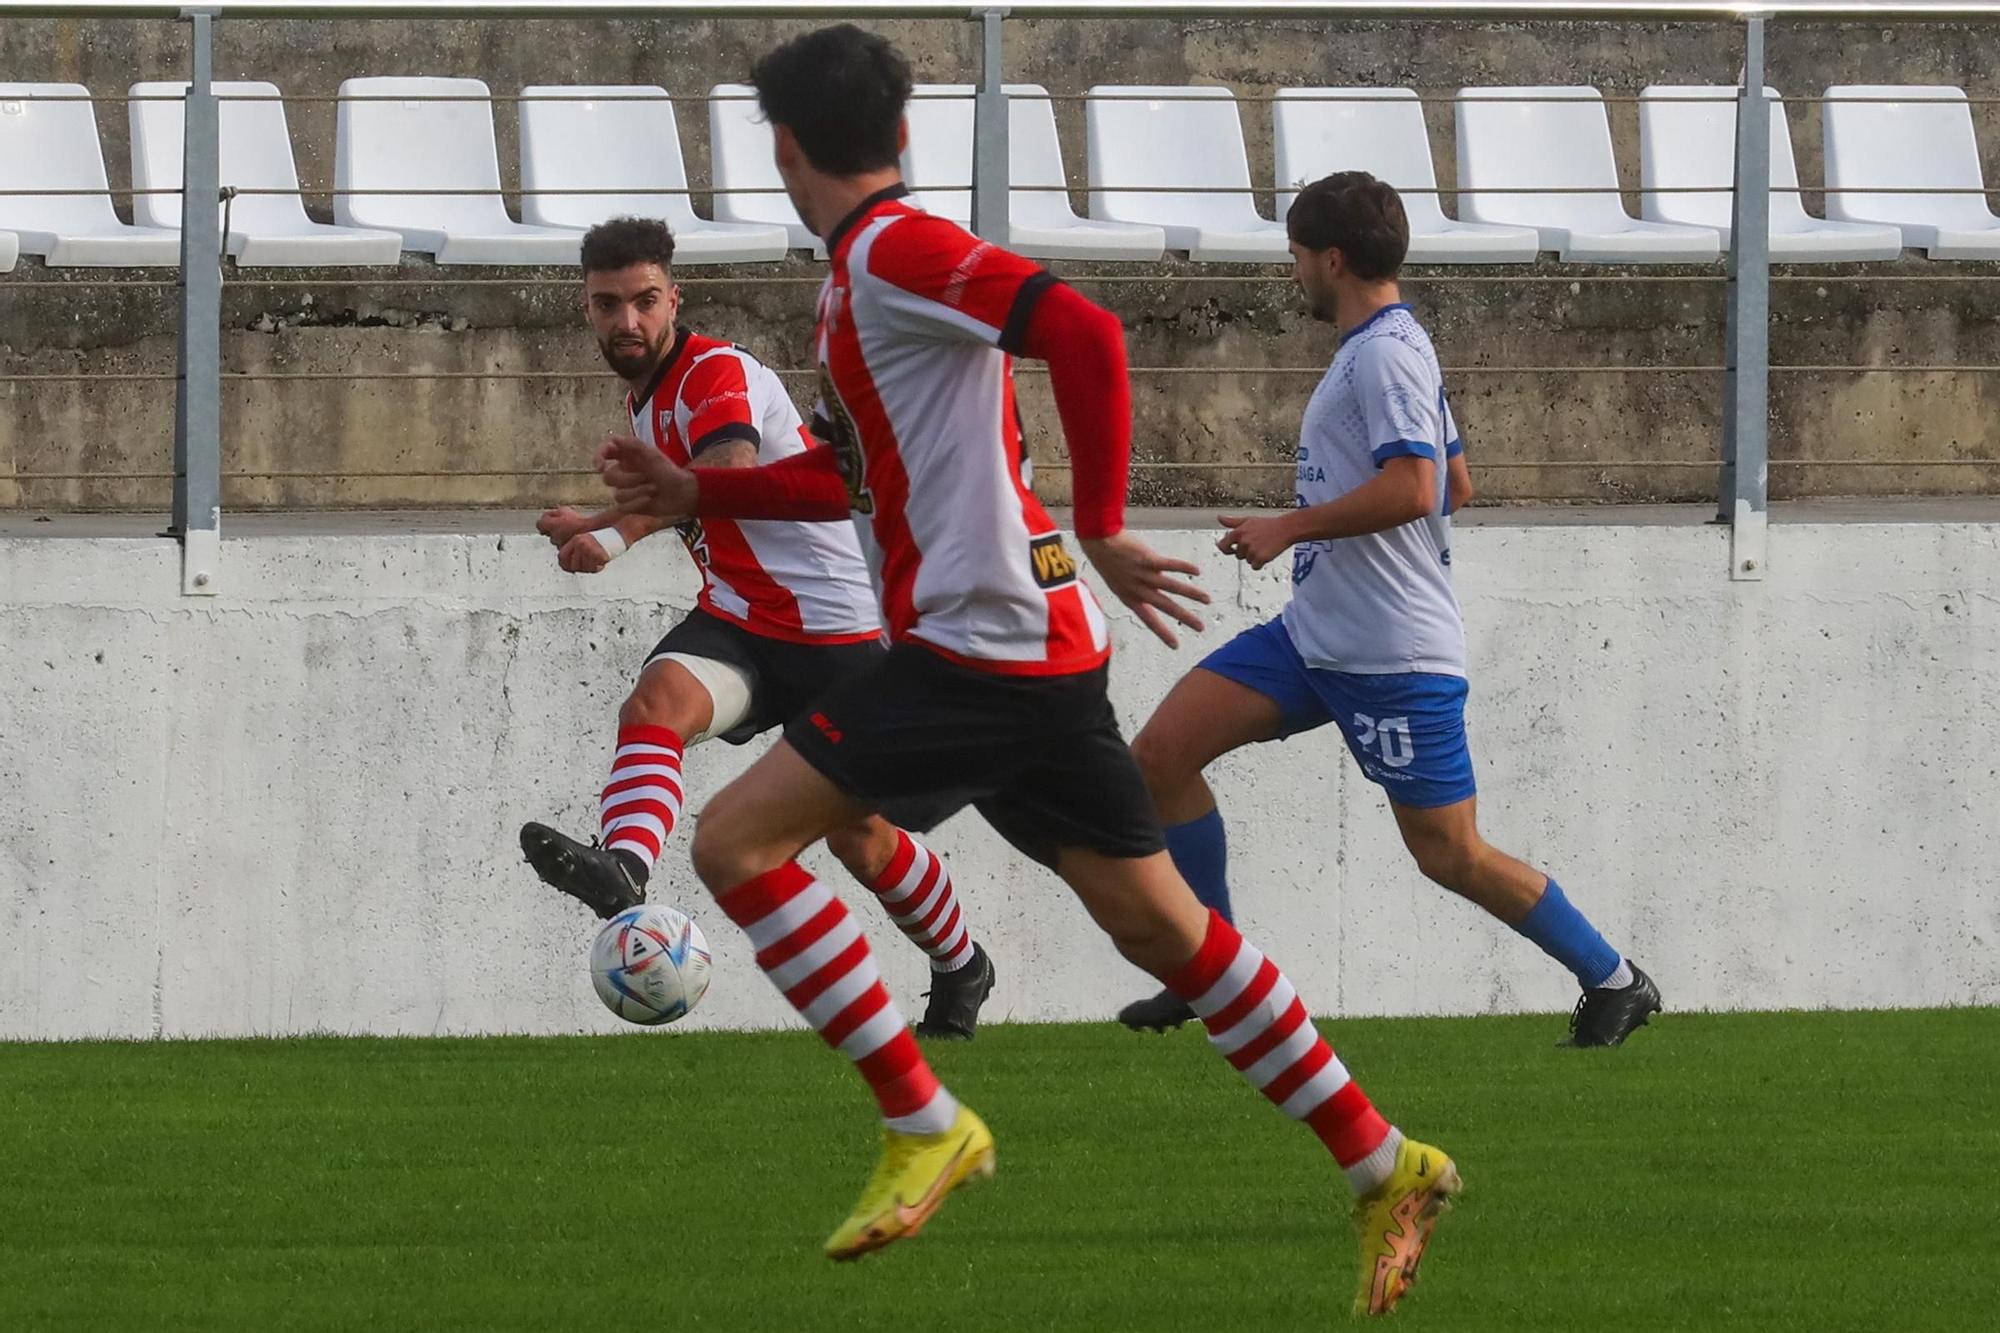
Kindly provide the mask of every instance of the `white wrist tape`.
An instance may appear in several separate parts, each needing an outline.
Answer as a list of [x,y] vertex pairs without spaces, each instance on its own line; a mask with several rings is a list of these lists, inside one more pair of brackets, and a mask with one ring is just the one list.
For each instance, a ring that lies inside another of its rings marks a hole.
[[628,549],[628,543],[619,530],[615,526],[594,530],[593,534],[606,554],[607,559],[614,559]]

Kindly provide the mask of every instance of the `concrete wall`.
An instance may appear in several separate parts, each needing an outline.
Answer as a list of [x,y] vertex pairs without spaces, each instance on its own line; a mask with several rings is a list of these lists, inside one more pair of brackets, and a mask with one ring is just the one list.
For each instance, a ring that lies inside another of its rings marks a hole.
[[[588,916],[542,889],[518,858],[514,830],[528,817],[588,829],[614,709],[630,671],[692,591],[673,551],[649,544],[592,582],[559,574],[540,541],[518,536],[385,534],[238,538],[225,544],[222,597],[180,599],[174,548],[163,540],[0,540],[0,784],[14,796],[0,833],[0,1036],[613,1031],[584,974]],[[1475,648],[1471,721],[1489,837],[1554,872],[1608,933],[1657,975],[1673,1009],[2000,1002],[2000,843],[1993,835],[2000,755],[2000,524],[1779,523],[1766,583],[1729,584],[1722,532],[1697,525],[1476,526],[1461,532],[1456,563]],[[1329,735],[1234,755],[1213,774],[1232,824],[1236,895],[1247,932],[1270,946],[1322,1014],[1466,1013],[1567,1008],[1570,980],[1512,934],[1417,878],[1380,800]],[[962,815],[936,834],[1001,971],[994,1018],[1102,1018],[1145,984],[1103,945],[1061,887]],[[696,1026],[790,1022],[732,928],[692,884],[680,839],[661,868],[657,894],[692,905],[717,951],[716,981]],[[1123,718],[1139,720],[1194,657],[1165,651],[1120,617],[1114,687]],[[1239,579],[1211,560],[1215,641],[1276,611],[1289,586],[1278,570]],[[858,890],[836,878],[868,926],[898,1000],[916,1006],[924,969]],[[693,806],[742,767],[744,753],[710,746],[690,766]],[[1199,557],[1206,532],[1155,533],[1163,549]]]
[[[1740,61],[1738,29],[1719,24],[1125,16],[1016,18],[1007,25],[1011,74],[1071,96],[1100,81],[1223,84],[1250,98],[1286,85],[1395,83],[1437,96],[1477,83],[1588,83],[1628,97],[1649,82],[1727,82]],[[334,479],[324,475],[565,467],[617,418],[616,393],[592,381],[327,382],[232,382],[225,391],[227,467],[318,475],[232,478],[224,497],[233,508],[542,503],[575,482],[524,477]],[[745,71],[756,54],[802,25],[796,20],[668,16],[608,20],[228,20],[217,25],[217,74],[272,79],[297,100],[288,111],[307,188],[331,183],[337,84],[352,74],[476,74],[504,96],[531,82],[648,82],[685,94]],[[392,289],[336,273],[233,273],[225,299],[225,364],[242,372],[512,372],[594,368],[569,285],[529,286],[522,271],[439,270],[413,258]],[[1488,471],[1482,493],[1495,500],[1690,500],[1712,495],[1722,392],[1717,374],[1464,374],[1453,384],[1459,417]],[[1774,489],[1780,496],[2000,491],[2000,466],[1797,466],[1788,461],[1995,458],[1992,375],[1775,375],[1773,389]],[[1455,285],[1434,281],[1411,286],[1451,366],[1721,363],[1721,284],[1528,283]],[[170,384],[107,381],[0,385],[0,507],[50,510],[161,507],[167,483],[107,474],[167,471],[173,431]],[[1989,283],[1847,283],[1849,265],[1774,287],[1773,360],[1800,364],[2000,364],[2000,289]],[[1305,319],[1275,270],[1123,266],[1124,283],[1085,287],[1127,319],[1135,363],[1169,368],[1315,366],[1329,356],[1328,332]],[[1145,375],[1134,396],[1143,456],[1224,466],[1219,471],[1143,473],[1140,493],[1153,503],[1288,496],[1284,469],[1239,467],[1286,456],[1311,377],[1269,373]],[[1770,33],[1771,82],[1796,98],[1840,82],[1945,82],[1992,97],[2000,28],[1988,23],[1784,21]],[[172,292],[18,289],[0,278],[0,362],[20,373],[173,371]],[[0,27],[0,67],[12,78],[78,79],[103,96],[186,68],[183,28],[162,20],[18,19]],[[750,344],[776,366],[801,365],[814,264],[799,260],[690,287],[690,319]],[[977,73],[976,29],[957,19],[883,21],[926,81],[964,81]],[[127,179],[124,109],[105,103],[98,111],[114,185]],[[1627,185],[1638,184],[1637,108],[1616,103],[1611,115]],[[706,115],[693,104],[679,109],[692,179],[707,179]],[[1254,177],[1270,173],[1269,106],[1244,103]],[[1865,270],[1872,276],[1992,276],[1992,265],[1933,266],[1915,259]],[[1803,179],[1819,176],[1817,108],[1793,108]],[[1431,107],[1434,158],[1447,189],[1456,174],[1450,109]],[[1057,421],[1031,385],[1025,409],[1042,456],[1058,453]],[[1975,107],[1991,178],[2000,177],[2000,106]],[[1083,179],[1081,107],[1058,104],[1073,177]],[[513,173],[515,110],[501,103],[495,113],[504,170]],[[94,479],[12,482],[14,474],[82,472]],[[440,277],[500,279],[498,287],[430,286]],[[256,285],[270,276],[319,280],[312,290]],[[26,263],[14,279],[52,276]],[[1187,283],[1236,272],[1246,281]]]

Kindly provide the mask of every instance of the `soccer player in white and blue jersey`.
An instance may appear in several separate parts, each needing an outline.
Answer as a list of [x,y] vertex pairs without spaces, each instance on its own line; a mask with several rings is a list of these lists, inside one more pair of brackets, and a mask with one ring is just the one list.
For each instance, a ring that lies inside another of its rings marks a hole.
[[[1616,1046],[1661,1007],[1655,984],[1602,937],[1551,878],[1486,843],[1476,828],[1476,789],[1464,724],[1467,693],[1465,631],[1450,580],[1450,513],[1471,496],[1471,481],[1431,340],[1400,296],[1396,280],[1408,246],[1408,222],[1395,189],[1363,172],[1342,172],[1304,187],[1286,217],[1296,280],[1314,318],[1342,329],[1339,352],[1305,408],[1297,459],[1297,508],[1280,516],[1224,517],[1219,549],[1258,569],[1291,550],[1293,597],[1279,618],[1238,635],[1182,678],[1132,744],[1166,827],[1168,849],[1185,880],[1218,912],[1229,915],[1224,824],[1202,770],[1220,754],[1336,724],[1366,776],[1384,788],[1406,844],[1424,875],[1497,916],[1573,973],[1583,991],[1571,1021],[1571,1045]],[[1134,1029],[1174,1027],[1191,1015],[1174,995],[1165,993],[1128,1005],[1119,1018]]]

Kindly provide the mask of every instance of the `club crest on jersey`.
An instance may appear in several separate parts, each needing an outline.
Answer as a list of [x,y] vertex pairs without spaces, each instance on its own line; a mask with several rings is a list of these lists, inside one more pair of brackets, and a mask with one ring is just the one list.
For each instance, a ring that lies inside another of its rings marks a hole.
[[1077,566],[1063,545],[1060,534],[1051,533],[1030,540],[1031,565],[1035,582],[1039,587],[1048,590],[1074,583],[1077,577]]
[[836,390],[826,367],[822,363],[819,375],[821,401],[811,427],[812,433],[833,448],[838,468],[847,490],[851,511],[866,514],[874,513],[875,503],[866,485],[865,457],[858,429]]

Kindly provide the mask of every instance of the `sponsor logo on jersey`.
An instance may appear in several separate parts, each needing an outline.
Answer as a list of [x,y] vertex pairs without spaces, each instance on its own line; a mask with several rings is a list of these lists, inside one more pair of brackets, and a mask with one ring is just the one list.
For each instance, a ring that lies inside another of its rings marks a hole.
[[989,242],[980,240],[965,256],[953,271],[941,296],[943,303],[955,309],[961,308],[971,279],[975,271],[988,255],[994,252],[995,247]]
[[1060,534],[1050,533],[1030,540],[1030,556],[1034,580],[1039,587],[1048,590],[1074,583],[1077,577],[1077,566],[1063,544]]

